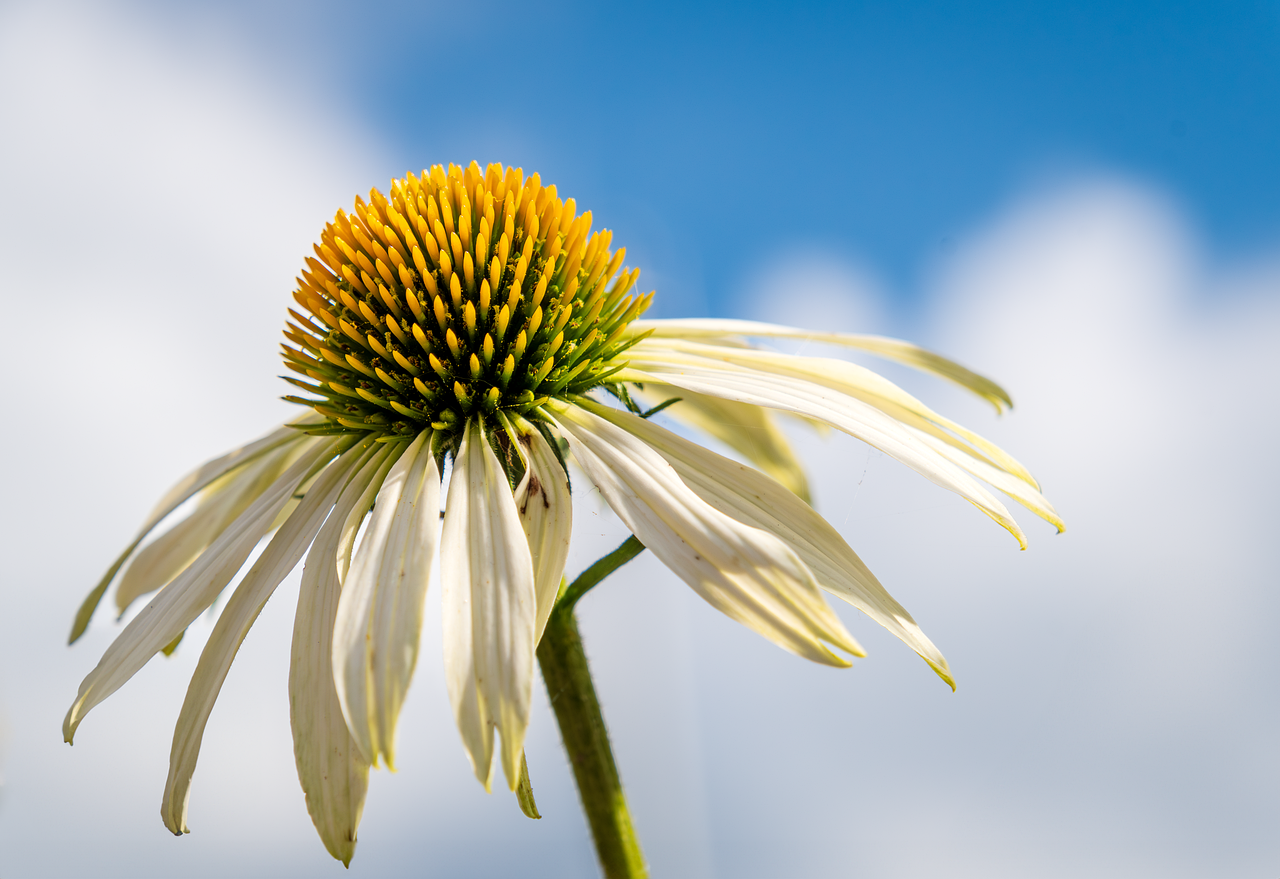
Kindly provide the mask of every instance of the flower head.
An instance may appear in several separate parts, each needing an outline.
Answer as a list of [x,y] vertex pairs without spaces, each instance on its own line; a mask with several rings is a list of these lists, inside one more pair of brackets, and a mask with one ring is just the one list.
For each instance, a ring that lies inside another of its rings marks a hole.
[[[85,679],[63,725],[68,742],[88,711],[121,686],[157,652],[167,651],[235,578],[260,540],[270,540],[227,599],[197,665],[175,732],[161,816],[171,832],[186,833],[186,805],[204,727],[238,647],[275,587],[306,556],[295,622],[289,686],[296,761],[309,810],[326,847],[345,863],[352,855],[370,766],[394,761],[396,722],[416,663],[426,590],[437,551],[441,562],[445,674],[455,719],[477,777],[488,789],[500,764],[512,790],[520,783],[537,644],[560,592],[572,521],[568,458],[576,462],[637,539],[710,604],[796,655],[837,667],[864,653],[823,597],[823,589],[849,601],[902,639],[951,684],[947,661],[829,523],[808,505],[805,478],[776,422],[778,414],[833,426],[870,444],[973,503],[1024,542],[1021,530],[983,480],[1061,528],[1061,522],[1026,469],[994,445],[942,416],[876,374],[846,361],[779,354],[749,345],[750,337],[802,337],[855,347],[942,375],[1003,408],[1010,400],[998,386],[943,358],[896,340],[723,320],[639,320],[651,297],[630,295],[639,270],[622,270],[625,250],[610,251],[610,232],[591,232],[591,215],[516,169],[473,165],[408,174],[328,223],[299,281],[283,354],[307,416],[197,469],[173,487],[84,604],[71,635],[75,641],[113,581],[119,609],[155,592]],[[659,409],[729,445],[759,469],[722,457],[648,420]],[[155,528],[191,499],[188,515],[143,546]],[[452,463],[441,524],[442,475]]]
[[519,170],[492,165],[483,174],[474,162],[468,169],[439,167],[392,182],[390,199],[373,189],[368,204],[358,197],[352,214],[340,210],[326,227],[294,296],[309,315],[293,311],[285,348],[286,364],[304,378],[289,380],[322,400],[291,398],[325,417],[324,426],[308,426],[308,433],[380,432],[411,437],[428,428],[443,435],[437,441],[456,452],[469,419],[530,413],[554,397],[570,398],[598,387],[622,366],[617,357],[637,339],[627,335],[628,324],[649,306],[652,296],[628,296],[640,271],[620,271],[626,250],[610,251],[611,232],[591,232],[592,213],[577,214],[575,201],[559,199],[555,185],[543,187],[537,174],[526,181]]

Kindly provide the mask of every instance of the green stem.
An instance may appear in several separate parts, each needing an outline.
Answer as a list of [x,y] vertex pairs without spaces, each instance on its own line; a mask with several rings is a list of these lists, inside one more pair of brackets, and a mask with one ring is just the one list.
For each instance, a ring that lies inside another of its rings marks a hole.
[[588,568],[563,594],[552,613],[536,652],[544,679],[606,879],[640,879],[649,875],[632,823],[572,606],[586,591],[645,548],[632,536],[626,543]]
[[569,612],[587,592],[615,570],[633,558],[646,548],[633,534],[615,550],[595,562],[576,578],[558,598],[554,612]]

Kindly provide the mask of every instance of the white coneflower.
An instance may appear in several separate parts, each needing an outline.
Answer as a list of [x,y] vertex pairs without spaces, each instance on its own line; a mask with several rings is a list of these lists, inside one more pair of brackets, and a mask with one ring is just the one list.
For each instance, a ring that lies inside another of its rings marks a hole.
[[[442,575],[445,673],[458,728],[478,779],[489,789],[498,764],[513,791],[521,784],[536,652],[560,592],[573,514],[565,460],[571,455],[637,539],[657,557],[713,606],[796,655],[837,667],[864,653],[823,598],[824,588],[853,604],[900,637],[951,684],[946,660],[831,526],[806,504],[804,476],[772,419],[775,409],[827,424],[863,440],[973,503],[1024,542],[1021,531],[984,481],[1062,528],[1026,469],[987,441],[944,418],[875,373],[845,361],[786,355],[749,347],[746,337],[800,337],[853,346],[941,374],[1003,407],[1009,398],[993,383],[904,342],[725,320],[639,321],[652,296],[631,295],[639,270],[622,270],[625,250],[612,251],[609,231],[591,233],[592,217],[518,169],[473,165],[408,174],[328,223],[300,279],[283,355],[310,415],[198,469],[171,490],[81,609],[71,639],[78,638],[119,569],[118,608],[155,591],[84,681],[63,725],[68,742],[88,711],[120,687],[157,652],[167,651],[233,580],[259,541],[274,534],[225,603],[193,676],[176,728],[161,814],[171,832],[186,833],[187,798],[205,724],[239,645],[277,585],[306,556],[295,623],[289,687],[296,762],[310,813],[329,852],[346,862],[351,858],[371,764],[394,762],[395,726],[414,669],[430,570],[439,545]],[[759,471],[724,458],[649,421],[641,401],[710,433],[759,466]],[[152,530],[192,497],[191,514],[142,547]],[[441,472],[453,464],[443,522],[439,521]]]

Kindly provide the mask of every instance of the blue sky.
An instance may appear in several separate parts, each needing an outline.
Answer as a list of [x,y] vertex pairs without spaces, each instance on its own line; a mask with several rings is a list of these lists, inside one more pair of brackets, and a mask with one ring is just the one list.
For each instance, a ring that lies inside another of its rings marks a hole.
[[509,3],[280,6],[216,12],[225,23],[326,81],[332,125],[358,124],[380,132],[397,170],[436,161],[499,160],[539,170],[620,232],[642,264],[662,271],[671,295],[720,312],[761,251],[800,244],[844,252],[874,264],[900,298],[914,299],[927,272],[971,221],[1031,186],[1101,169],[1132,175],[1175,194],[1215,251],[1228,255],[1272,246],[1280,226],[1280,7],[1275,3],[776,3]]
[[[545,694],[537,691],[527,750],[542,822],[476,785],[452,724],[441,668],[439,585],[431,586],[420,663],[400,725],[397,773],[376,772],[350,873],[326,856],[308,820],[292,762],[285,683],[297,577],[285,582],[249,635],[214,710],[193,784],[191,834],[176,841],[157,820],[174,721],[212,619],[197,620],[173,658],[154,660],[92,715],[68,749],[58,729],[78,683],[121,628],[104,612],[72,649],[64,641],[73,611],[156,499],[183,472],[297,414],[283,402],[277,344],[293,276],[325,220],[357,193],[434,162],[505,161],[538,172],[614,232],[663,315],[716,314],[896,335],[925,343],[1006,384],[1018,407],[1003,418],[936,380],[885,370],[929,405],[993,440],[1030,466],[1069,525],[1063,536],[1025,514],[1026,552],[971,507],[850,438],[793,431],[822,512],[946,654],[960,686],[954,694],[909,650],[846,605],[836,609],[870,655],[845,672],[813,668],[716,613],[645,553],[580,604],[582,623],[637,825],[655,876],[1048,879],[1228,879],[1275,875],[1280,851],[1277,546],[1280,337],[1280,8],[1275,4],[919,4],[778,6],[80,3],[0,1],[0,251],[8,423],[0,535],[0,874],[29,876],[591,876],[591,849]],[[571,573],[622,541],[622,527],[589,489],[577,493]]]

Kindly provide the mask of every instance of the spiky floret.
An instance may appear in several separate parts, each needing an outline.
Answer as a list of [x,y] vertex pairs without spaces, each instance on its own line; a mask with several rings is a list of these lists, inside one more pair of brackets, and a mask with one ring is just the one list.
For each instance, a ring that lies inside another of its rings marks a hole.
[[591,232],[592,212],[577,215],[574,199],[561,200],[554,185],[543,187],[537,173],[525,180],[521,169],[492,164],[483,173],[475,161],[465,169],[451,164],[392,181],[389,199],[374,188],[367,202],[357,196],[352,214],[339,210],[324,230],[293,295],[304,311],[291,310],[283,347],[286,366],[300,376],[284,378],[319,399],[289,396],[284,399],[312,408],[327,420],[298,426],[310,433],[374,432],[407,437],[429,427],[455,437],[472,415],[528,413],[552,397],[570,397],[598,387],[626,364],[618,358],[638,337],[625,338],[625,327],[648,307],[653,295],[629,295],[640,270],[621,271],[626,248],[610,251],[611,231]]

